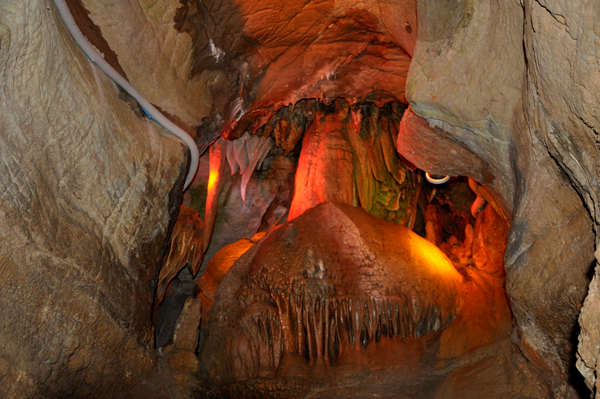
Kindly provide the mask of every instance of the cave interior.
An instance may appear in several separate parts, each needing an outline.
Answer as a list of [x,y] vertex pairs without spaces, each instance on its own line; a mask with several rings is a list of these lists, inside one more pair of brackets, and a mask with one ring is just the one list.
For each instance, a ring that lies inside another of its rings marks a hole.
[[595,0],[510,0],[506,2],[410,0],[305,0],[301,1],[249,0],[0,0],[0,99],[4,111],[0,117],[0,309],[0,384],[5,398],[532,398],[600,398],[598,375],[600,352],[600,288],[596,271],[600,257],[600,43],[600,7]]

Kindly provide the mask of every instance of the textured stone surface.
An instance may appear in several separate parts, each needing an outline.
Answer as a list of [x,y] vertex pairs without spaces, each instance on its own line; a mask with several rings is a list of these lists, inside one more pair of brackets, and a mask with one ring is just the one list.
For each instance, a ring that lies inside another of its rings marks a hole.
[[210,262],[202,277],[198,281],[198,286],[202,292],[202,294],[212,301],[219,285],[235,261],[261,239],[266,233],[262,232],[257,234],[250,239],[243,238],[237,242],[227,245],[217,252]]
[[199,328],[202,311],[202,305],[200,300],[196,298],[188,297],[185,303],[176,325],[173,340],[173,346],[179,350],[195,353],[197,348]]
[[359,205],[355,193],[353,149],[347,137],[346,129],[350,128],[345,122],[347,111],[343,114],[338,113],[326,115],[318,111],[315,118],[305,134],[296,174],[296,181],[293,200],[290,208],[289,219],[295,218],[318,204],[331,201],[344,204]]
[[0,1],[0,108],[0,238],[0,382],[3,398],[58,397],[97,395],[104,397],[135,397],[143,387],[156,386],[149,390],[160,396],[160,380],[144,381],[156,368],[150,320],[154,276],[162,247],[180,195],[185,167],[185,149],[179,141],[145,120],[139,119],[118,96],[118,92],[105,76],[94,67],[75,45],[49,2],[38,0]]
[[[405,93],[413,113],[406,113],[400,150],[418,166],[435,173],[463,173],[486,185],[512,220],[506,258],[508,294],[516,320],[513,341],[531,366],[544,372],[543,388],[521,391],[522,396],[576,396],[572,387],[576,318],[588,285],[599,223],[599,127],[598,6],[594,0],[431,1],[310,1],[303,3],[170,0],[166,2],[82,0],[130,79],[155,103],[191,125],[214,109],[232,124],[245,113],[259,119],[305,96],[330,100],[339,95],[352,99],[366,95],[376,103],[391,98],[402,101],[409,57],[414,53]],[[0,0],[1,129],[0,177],[4,191],[0,204],[2,335],[0,339],[0,379],[12,397],[32,395],[34,387],[43,394],[63,396],[75,385],[85,394],[93,386],[102,391],[116,374],[119,386],[138,383],[153,367],[148,320],[150,292],[146,291],[155,269],[147,260],[158,255],[177,190],[170,191],[180,171],[183,153],[174,139],[160,137],[122,105],[106,78],[90,66],[62,29],[58,36],[50,2]],[[595,276],[582,312],[578,367],[590,388],[596,386],[600,351],[599,284]],[[250,205],[234,227],[251,235],[260,223]],[[465,385],[458,378],[444,386],[461,396]],[[465,372],[470,381],[485,381],[487,374]],[[241,204],[237,190],[223,192]],[[518,379],[523,386],[533,378]]]
[[473,232],[473,245],[472,254],[475,265],[478,269],[491,274],[504,274],[504,270],[502,266],[504,262],[504,254],[506,250],[506,238],[508,230],[508,224],[498,216],[491,206],[487,205],[477,216],[477,220]]
[[169,239],[168,250],[163,258],[157,281],[156,299],[160,302],[163,298],[169,284],[178,274],[183,268],[187,267],[189,272],[192,277],[196,276],[202,263],[204,254],[202,245],[203,241],[204,224],[195,210],[181,205]]
[[192,40],[190,36],[175,29],[174,22],[176,12],[180,4],[178,0],[156,1],[134,0],[81,0],[87,10],[90,18],[99,28],[101,34],[118,57],[119,62],[131,84],[149,101],[180,120],[185,124],[196,126],[201,124],[202,118],[208,115],[209,105],[206,101],[205,90],[214,76],[200,76],[190,78],[193,61]]
[[[176,388],[171,392],[172,398],[189,398],[189,393],[192,389],[197,388],[198,382],[195,376],[198,371],[199,361],[196,355],[196,349],[198,345],[199,326],[201,321],[202,309],[202,304],[200,299],[190,296],[186,300],[177,320],[173,337],[173,343],[162,350],[163,357],[162,358],[163,373],[168,373],[173,375],[174,384]],[[151,391],[146,393],[150,395]]]
[[[600,314],[600,292],[598,270],[598,266],[596,266],[596,272],[589,287],[589,291],[584,304],[579,320],[581,328],[581,333],[579,337],[579,343],[577,357],[577,367],[584,377],[586,383],[590,389],[596,392],[596,398],[599,390],[596,371],[599,367],[600,359],[600,343],[598,337],[600,334],[600,321],[597,315]],[[596,261],[600,263],[600,248],[595,253]]]
[[[509,206],[513,201],[513,179],[509,158],[509,151],[512,123],[517,108],[521,103],[521,88],[524,77],[524,59],[519,47],[522,41],[522,10],[516,1],[501,5],[497,3],[472,0],[467,0],[456,6],[450,3],[443,5],[430,1],[418,1],[419,30],[416,49],[409,73],[406,89],[412,112],[432,125],[448,132],[455,144],[478,158],[477,162],[469,161],[475,173],[464,173],[495,189]],[[481,176],[481,161],[490,176]],[[452,169],[447,173],[441,168],[435,173],[452,174]]]
[[404,85],[417,30],[416,25],[415,2],[396,0],[377,1],[333,0],[282,3],[276,0],[256,1],[204,1],[200,3],[189,0],[184,0],[178,19],[178,27],[192,36],[195,55],[195,64],[191,71],[197,76],[220,73],[212,83],[215,106],[224,118],[226,129],[232,128],[245,114],[251,120],[306,98],[324,99],[328,102],[343,96],[353,102],[358,98],[376,101],[404,101]]
[[[524,1],[525,17],[524,43],[528,67],[527,72],[528,82],[525,100],[528,128],[538,136],[545,150],[549,153],[576,190],[591,217],[596,235],[596,246],[600,242],[598,234],[600,222],[600,125],[598,117],[600,110],[600,67],[597,60],[600,49],[597,39],[599,31],[597,21],[600,14],[600,5],[593,1],[583,1],[573,4],[565,0],[537,1]],[[582,310],[580,321],[582,333],[579,338],[579,346],[577,367],[584,376],[587,384],[599,398],[596,376],[599,371],[598,356],[600,344],[600,330],[597,324],[598,314],[595,310],[599,305],[597,294],[597,265],[596,274],[590,288],[590,293]],[[580,230],[577,234],[579,243],[586,242],[586,262],[593,263],[590,234]]]
[[294,195],[290,208],[289,219],[293,219],[314,206],[329,201],[361,207],[370,213],[385,220],[413,228],[417,216],[417,202],[421,187],[420,175],[410,173],[395,151],[394,142],[404,110],[400,103],[390,103],[381,108],[369,103],[350,106],[341,100],[329,107],[319,104],[304,135],[296,173]]
[[[473,397],[483,388],[497,392],[493,398],[522,389],[514,382],[519,374],[528,373],[532,386],[541,381],[534,368],[517,366],[514,370],[504,370],[504,363],[522,364],[522,355],[510,347],[511,317],[503,285],[502,257],[487,257],[485,273],[480,258],[475,266],[456,267],[435,246],[404,227],[381,220],[358,208],[329,202],[317,206],[270,232],[236,261],[219,286],[207,325],[202,326],[207,337],[201,349],[202,375],[206,380],[205,387],[214,394],[221,390],[244,397],[269,394],[275,397],[331,397],[336,392],[342,397],[363,397],[370,394],[386,397],[430,398],[452,369],[459,375],[467,375],[473,368],[488,374],[463,390]],[[501,251],[507,236],[496,237],[493,230],[478,235],[476,241],[493,242],[495,249]],[[489,206],[477,219],[476,230],[494,220],[504,223]],[[297,385],[285,388],[287,376]],[[485,387],[489,381],[498,381],[499,386]],[[438,364],[443,368],[432,372],[431,364]],[[544,397],[536,389],[532,397]],[[438,397],[444,397],[444,390],[438,390]],[[486,364],[479,364],[485,357],[490,359]],[[310,386],[310,394],[302,391]]]
[[507,290],[524,342],[534,348],[559,378],[573,365],[577,316],[587,289],[593,258],[593,240],[592,225],[583,205],[571,185],[533,134],[529,142],[524,143],[517,164],[523,175],[520,197],[513,214],[513,223],[510,230],[506,258]]
[[[398,138],[400,152],[407,149],[415,165],[443,174],[459,171],[484,183],[513,217],[506,255],[507,291],[516,320],[514,339],[531,363],[550,370],[546,375],[548,386],[559,387],[564,398],[577,395],[569,383],[574,381],[572,366],[577,315],[586,291],[592,262],[597,209],[598,144],[595,114],[598,64],[586,61],[598,46],[592,43],[594,7],[593,2],[582,2],[576,7],[567,6],[567,2],[502,2],[465,1],[460,4],[444,5],[434,1],[418,1],[419,31],[406,91],[412,112],[403,123],[405,138]],[[453,159],[456,154],[428,149],[425,156],[416,151],[440,135],[451,143],[445,147],[466,152],[468,161],[461,157]],[[424,133],[426,141],[420,144],[418,134]]]
[[524,40],[527,64],[528,83],[526,97],[527,120],[530,128],[540,137],[548,151],[567,175],[583,200],[596,224],[600,223],[600,140],[599,136],[600,128],[600,68],[597,61],[599,46],[596,38],[600,32],[597,22],[600,14],[600,5],[592,0],[578,2],[574,8],[568,0],[533,1],[527,0],[525,4],[525,31]]
[[[416,115],[411,106],[405,113],[400,124],[400,129],[396,143],[397,150],[410,162],[431,174],[457,176],[469,176],[486,185],[493,185],[498,179],[497,171],[490,168],[491,165],[480,156],[477,149],[472,149],[461,140],[457,140],[456,136],[440,127],[438,123],[433,123]],[[509,205],[501,199],[504,209]]]
[[[255,235],[263,223],[263,219],[271,207],[276,205],[277,200],[280,195],[280,190],[290,185],[295,170],[296,158],[279,155],[267,157],[261,169],[254,172],[246,187],[246,201],[242,200],[241,190],[242,176],[237,173],[232,176],[228,164],[225,168],[215,225],[210,244],[207,250],[201,271],[203,273],[212,257],[222,248],[243,238],[249,239]],[[279,217],[285,217],[282,213]]]

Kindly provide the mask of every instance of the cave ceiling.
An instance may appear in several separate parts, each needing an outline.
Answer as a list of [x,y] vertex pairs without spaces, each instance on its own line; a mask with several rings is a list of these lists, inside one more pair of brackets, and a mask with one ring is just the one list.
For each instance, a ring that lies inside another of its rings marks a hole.
[[[352,103],[367,99],[381,103],[392,100],[405,102],[404,87],[416,36],[416,4],[411,1],[362,2],[344,1],[310,1],[285,4],[278,1],[210,1],[206,2],[184,1],[175,18],[178,29],[189,33],[193,40],[194,64],[191,71],[192,75],[211,69],[226,69],[236,86],[231,93],[227,93],[228,102],[236,107],[229,116],[230,123],[239,118],[238,112],[249,113],[255,118],[268,110],[272,111],[307,98],[319,99],[327,103],[341,96]],[[234,126],[225,126],[226,131]]]

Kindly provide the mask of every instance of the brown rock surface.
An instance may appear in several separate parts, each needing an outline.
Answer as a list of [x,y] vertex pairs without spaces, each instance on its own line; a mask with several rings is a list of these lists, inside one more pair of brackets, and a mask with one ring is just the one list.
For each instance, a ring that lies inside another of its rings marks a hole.
[[[573,337],[576,332],[577,315],[587,288],[589,270],[593,259],[594,225],[598,226],[598,161],[597,122],[593,117],[597,104],[598,66],[585,61],[595,50],[590,38],[593,2],[583,2],[572,8],[561,1],[544,2],[530,1],[501,3],[470,1],[444,6],[434,1],[418,1],[419,30],[416,48],[407,83],[407,96],[413,114],[407,114],[403,138],[399,137],[399,151],[419,166],[444,175],[458,170],[485,184],[512,216],[506,255],[507,291],[516,320],[515,341],[531,361],[548,370],[548,385],[558,387],[565,398],[577,396],[567,377],[573,362]],[[433,137],[441,135],[450,148],[466,151],[467,156],[454,159],[454,155],[435,150],[423,155],[417,150],[422,132],[426,143],[434,143]],[[594,380],[591,373],[597,354],[592,343],[581,357],[589,359],[580,364],[592,386]],[[596,342],[584,335],[582,342]]]
[[[388,100],[410,101],[397,147],[415,165],[431,172],[468,175],[488,187],[501,214],[511,221],[506,259],[507,289],[515,320],[512,342],[474,349],[471,368],[458,368],[443,384],[424,394],[428,397],[465,397],[471,385],[494,386],[517,380],[522,390],[480,391],[487,396],[574,397],[574,341],[577,319],[588,285],[600,223],[600,178],[598,28],[599,7],[594,0],[532,0],[443,2],[428,0],[261,2],[249,0],[205,1],[73,0],[87,8],[100,36],[106,38],[106,57],[121,65],[129,78],[150,100],[188,124],[197,125],[208,114],[200,142],[209,143],[225,118],[232,139],[267,120],[281,109],[307,97],[328,103],[338,97],[380,104]],[[130,386],[139,385],[138,394],[161,391],[142,382],[155,366],[148,318],[155,266],[179,195],[177,183],[184,157],[179,144],[169,136],[163,137],[124,106],[103,74],[90,67],[55,17],[50,2],[0,0],[0,103],[0,179],[4,193],[0,205],[0,304],[3,309],[0,332],[0,383],[10,397],[83,395],[94,392],[128,396]],[[284,199],[270,215],[283,185],[249,183],[249,201],[242,207],[237,176],[224,184],[223,201],[237,204],[221,211],[221,226],[206,262],[219,247],[264,228],[264,214],[275,224],[285,212]],[[595,390],[600,366],[599,279],[596,272],[579,320],[582,328],[577,365],[589,387]],[[355,168],[361,201],[371,204],[371,182],[365,178],[373,154],[356,139],[351,149],[364,149]],[[287,152],[292,151],[310,118],[288,124],[294,117],[278,120],[279,145]],[[499,260],[499,250],[478,247],[482,240],[476,225],[473,240],[474,260],[486,271],[496,270],[477,258]],[[346,125],[361,126],[360,116],[351,109]],[[466,244],[455,237],[449,246],[466,251]],[[472,282],[498,288],[497,279]],[[377,177],[384,163],[379,160],[370,171]],[[176,361],[187,363],[189,351]],[[512,370],[495,378],[496,370]],[[449,251],[460,260],[468,256]],[[124,389],[107,391],[109,384]],[[336,395],[356,394],[349,389]]]
[[368,212],[383,219],[412,228],[415,222],[417,202],[421,188],[421,180],[419,175],[410,173],[398,156],[393,144],[404,109],[400,103],[389,103],[382,107],[376,107],[374,103],[358,104],[350,107],[344,100],[339,100],[329,107],[321,103],[317,104],[317,108],[304,136],[296,173],[294,195],[290,208],[289,219],[293,219],[314,206],[329,201],[362,207]]
[[506,249],[506,240],[509,226],[495,211],[493,207],[488,204],[482,211],[478,213],[474,229],[472,231],[472,255],[475,266],[480,270],[490,274],[504,274],[504,256]]
[[294,196],[290,209],[289,216],[290,220],[295,218],[307,210],[321,203],[332,201],[345,204],[355,204],[359,201],[355,196],[354,170],[353,153],[352,147],[346,136],[345,129],[349,128],[348,124],[342,123],[346,115],[338,113],[328,114],[317,112],[315,119],[308,129],[304,137],[301,154],[298,163]]
[[[490,381],[501,384],[487,389],[498,392],[495,397],[521,389],[514,381],[529,376],[532,383],[540,381],[540,376],[528,364],[509,371],[503,367],[508,362],[523,362],[520,353],[510,346],[511,317],[503,285],[502,258],[492,257],[485,262],[493,273],[482,272],[472,267],[458,269],[432,244],[403,227],[379,219],[358,208],[334,203],[325,203],[313,208],[269,233],[234,264],[219,286],[208,324],[202,327],[207,337],[200,354],[206,389],[212,394],[253,395],[327,397],[334,395],[360,397],[369,393],[388,398],[402,396],[412,398],[446,397],[440,386],[452,370],[452,375],[469,375],[474,368],[484,376],[471,386],[458,391],[475,397]],[[483,213],[478,216],[477,229],[499,218],[489,206],[487,220]],[[476,240],[493,241],[499,249],[506,240],[503,236],[498,243],[489,230],[490,237],[483,233]],[[533,397],[543,397],[539,389],[532,389]],[[436,363],[439,371],[431,372],[429,366]],[[451,378],[446,384],[456,386]],[[394,237],[393,243],[384,237]]]
[[244,238],[234,243],[227,245],[217,252],[208,265],[206,270],[203,275],[198,281],[198,286],[204,295],[212,301],[220,283],[235,261],[248,250],[267,233],[261,232],[249,239]]
[[[582,200],[592,220],[596,236],[596,246],[600,241],[598,234],[600,222],[600,127],[598,117],[600,109],[600,68],[597,62],[599,48],[595,38],[598,34],[598,23],[599,5],[593,1],[582,1],[575,5],[565,0],[554,0],[546,2],[525,1],[525,30],[524,41],[526,56],[528,62],[525,100],[528,128],[538,136],[544,148],[552,157]],[[587,385],[599,396],[597,377],[600,367],[597,360],[600,346],[600,330],[597,326],[597,279],[598,267],[596,264],[596,273],[580,317],[581,333],[579,343],[577,367],[584,376]],[[593,261],[591,254],[592,240],[589,227],[581,226],[588,229],[569,230],[572,242],[565,245],[577,248],[585,245],[585,261],[590,265]]]
[[[276,0],[258,1],[205,1],[200,4],[185,0],[179,14],[178,27],[192,36],[196,62],[192,70],[194,76],[215,76],[212,89],[228,130],[246,113],[272,112],[306,98],[316,98],[329,102],[340,96],[352,101],[370,95],[369,100],[383,102],[392,100],[404,101],[404,85],[416,34],[415,2],[397,0],[360,2],[355,0],[290,2],[284,4]],[[216,76],[217,71],[225,75]]]
[[176,325],[173,340],[173,345],[177,350],[195,353],[197,348],[200,319],[202,312],[202,306],[201,301],[196,298],[188,297],[184,304],[184,306]]
[[162,300],[169,284],[183,268],[187,267],[189,272],[192,277],[196,276],[200,268],[204,256],[203,247],[203,241],[204,223],[200,218],[198,213],[192,209],[181,205],[169,239],[168,250],[163,259],[157,281],[156,297],[159,304]]
[[[489,185],[510,205],[513,201],[513,177],[510,169],[509,152],[512,123],[521,101],[525,62],[520,47],[522,43],[522,9],[516,1],[505,4],[472,0],[442,5],[433,1],[417,1],[419,24],[416,49],[409,73],[406,89],[407,97],[413,113],[427,120],[428,124],[447,132],[454,145],[463,148],[478,158],[477,162],[466,156],[458,156],[457,160],[470,159],[464,165],[473,168],[460,174],[473,177],[482,184]],[[438,170],[431,170],[439,174],[454,174]],[[485,172],[493,177],[491,183],[488,176],[479,176]]]
[[131,84],[149,101],[188,125],[195,126],[200,125],[203,118],[210,113],[205,96],[205,89],[215,77],[215,73],[190,78],[191,70],[194,62],[191,36],[175,29],[174,18],[180,4],[178,0],[156,1],[152,2],[137,0],[73,0],[73,2],[80,1],[89,12],[89,18],[99,27],[101,36],[108,42],[111,49],[117,54],[119,63]]
[[[201,269],[201,274],[206,269],[210,260],[220,249],[243,238],[251,239],[275,209],[276,221],[286,216],[291,194],[288,192],[291,188],[297,160],[295,157],[287,157],[280,154],[274,154],[265,159],[262,168],[254,172],[246,187],[246,201],[243,200],[241,191],[242,177],[238,172],[232,175],[228,163],[225,166],[214,230]],[[278,204],[281,199],[284,203],[286,208],[282,209]]]
[[488,163],[479,155],[478,151],[470,148],[462,140],[458,140],[453,134],[417,115],[413,111],[413,107],[409,107],[405,113],[400,125],[400,129],[396,143],[396,147],[399,153],[416,166],[432,174],[456,176],[469,176],[484,184],[493,184],[498,177]]
[[156,267],[181,191],[185,172],[185,150],[181,142],[147,121],[141,120],[119,98],[118,93],[105,76],[93,66],[75,45],[50,3],[37,0],[0,3],[0,84],[2,95],[0,99],[0,192],[0,376],[1,396],[9,398],[42,397],[137,397],[142,390],[145,398],[151,391],[158,397],[164,388],[162,379],[147,380],[156,372],[156,356],[153,350],[150,315]]

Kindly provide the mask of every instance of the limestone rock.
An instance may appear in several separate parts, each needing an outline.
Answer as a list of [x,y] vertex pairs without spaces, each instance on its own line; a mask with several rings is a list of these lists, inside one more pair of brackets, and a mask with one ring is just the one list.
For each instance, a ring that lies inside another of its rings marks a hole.
[[146,380],[155,373],[156,359],[153,351],[150,315],[156,268],[179,199],[186,170],[185,149],[180,141],[149,122],[138,118],[119,97],[117,91],[104,75],[93,66],[74,43],[51,3],[39,0],[0,1],[0,85],[1,89],[0,140],[0,309],[0,382],[3,398],[56,397],[99,395],[103,397],[138,397],[134,388],[155,386],[154,395],[160,397],[159,380]]
[[98,27],[109,46],[117,55],[120,64],[131,84],[149,101],[180,120],[184,124],[192,126],[201,125],[202,118],[210,114],[203,95],[210,77],[200,76],[190,79],[193,62],[192,38],[186,33],[179,32],[175,27],[173,22],[180,3],[176,0],[152,2],[137,0],[113,0],[109,1],[81,0],[89,13],[89,17]]
[[344,116],[337,114],[324,115],[318,111],[315,119],[306,132],[302,145],[302,149],[296,173],[296,182],[294,196],[290,209],[289,218],[290,220],[300,215],[307,210],[321,203],[331,201],[350,205],[358,203],[355,197],[353,153],[352,147],[342,129],[348,129],[348,125],[343,123]]
[[[219,202],[213,234],[202,265],[201,274],[205,271],[210,260],[220,249],[243,238],[250,238],[254,236],[261,226],[264,217],[277,200],[281,188],[287,184],[293,175],[296,159],[292,157],[276,156],[270,156],[265,159],[263,168],[254,172],[246,187],[246,202],[242,198],[242,193],[241,189],[242,177],[238,174],[231,175],[228,164],[225,168]],[[285,217],[282,213],[279,217]]]
[[[581,333],[579,337],[579,343],[577,355],[577,367],[584,377],[586,383],[591,390],[595,392],[599,392],[598,382],[595,371],[598,369],[600,360],[600,344],[597,338],[600,333],[600,320],[596,317],[599,313],[600,300],[599,296],[600,290],[598,283],[597,266],[596,272],[589,287],[589,291],[584,303],[584,306],[579,318],[579,323],[581,327]],[[596,251],[596,261],[600,263],[600,246]]]
[[[545,148],[566,176],[583,201],[592,221],[596,235],[596,246],[599,242],[600,208],[600,152],[599,141],[600,123],[597,116],[600,110],[600,68],[597,63],[589,60],[597,58],[599,49],[595,39],[597,32],[597,17],[600,7],[595,1],[579,1],[574,8],[567,0],[555,0],[540,2],[528,0],[524,2],[525,17],[524,44],[528,63],[525,99],[526,116],[529,129],[537,135]],[[595,391],[595,395],[599,398],[596,376],[600,368],[596,360],[600,341],[596,325],[598,301],[596,294],[597,281],[593,281],[590,287],[590,293],[581,312],[580,321],[582,332],[579,338],[578,368],[585,378],[586,384]],[[590,247],[589,232],[584,240],[580,231],[574,234],[574,245],[580,245],[585,239],[587,255]],[[592,264],[592,258],[588,254],[586,261]]]
[[226,274],[237,259],[247,251],[265,235],[265,232],[255,234],[251,239],[244,238],[234,243],[227,245],[217,252],[210,261],[203,275],[198,281],[198,285],[204,296],[212,301],[219,285]]
[[198,213],[192,209],[184,206],[180,206],[178,215],[172,230],[169,241],[169,248],[163,259],[157,282],[157,290],[156,297],[159,302],[162,301],[169,284],[185,266],[187,267],[192,277],[196,276],[202,263],[204,255],[203,248],[203,241],[204,223],[200,218]]
[[347,98],[352,102],[365,97],[380,104],[387,101],[404,101],[404,85],[416,34],[416,13],[414,2],[395,0],[361,2],[356,0],[291,2],[282,7],[277,0],[257,1],[204,1],[200,7],[194,1],[184,0],[178,24],[192,37],[195,54],[194,76],[205,76],[220,70],[227,76],[212,81],[214,97],[226,98],[229,104],[218,109],[224,114],[226,134],[247,114],[254,118],[261,113],[275,111],[304,99],[319,99],[330,102],[339,97]]
[[478,269],[491,274],[504,274],[504,269],[502,266],[504,262],[504,254],[506,250],[506,239],[508,231],[508,225],[495,211],[493,207],[488,204],[483,210],[478,213],[477,218],[473,232],[473,245],[472,254],[474,263]]
[[202,311],[202,305],[200,300],[192,297],[188,297],[185,303],[176,325],[173,340],[173,346],[178,350],[195,353],[197,348],[199,328]]
[[[597,226],[598,148],[592,139],[597,133],[597,120],[591,117],[597,107],[598,66],[584,61],[596,50],[590,39],[593,1],[578,3],[578,7],[568,7],[566,1],[537,2],[533,1],[496,3],[470,0],[445,7],[434,1],[418,1],[419,31],[406,91],[412,114],[407,113],[398,142],[398,150],[418,166],[440,174],[464,173],[485,185],[512,219],[505,259],[507,291],[516,320],[516,341],[530,359],[539,359],[537,364],[551,372],[545,374],[550,386],[564,386],[563,397],[573,397],[577,394],[567,380],[567,370],[573,362],[573,339],[578,311],[586,291],[593,250],[593,225]],[[442,150],[433,137],[440,137],[450,153],[424,147],[431,144]],[[594,365],[593,355],[586,364]]]
[[[377,218],[357,207],[329,202],[317,206],[271,231],[234,263],[218,288],[208,322],[201,328],[206,337],[200,352],[202,375],[208,390],[231,392],[240,389],[239,396],[264,395],[267,389],[277,398],[287,390],[294,395],[305,395],[304,387],[312,390],[310,397],[326,398],[339,391],[344,398],[352,391],[361,397],[375,392],[384,397],[395,397],[408,390],[414,398],[428,397],[453,369],[464,367],[464,374],[483,357],[502,358],[487,369],[504,379],[510,374],[502,370],[501,361],[520,361],[522,355],[495,353],[496,345],[510,347],[511,316],[503,286],[503,276],[482,273],[475,268],[459,269],[434,245],[406,228]],[[501,392],[519,389],[507,381],[502,381],[503,386],[487,388]],[[469,395],[476,395],[484,385],[468,387]],[[432,363],[444,365],[433,373],[425,366]],[[292,387],[285,387],[288,380],[295,381]],[[501,260],[495,259],[495,267],[501,267]]]

